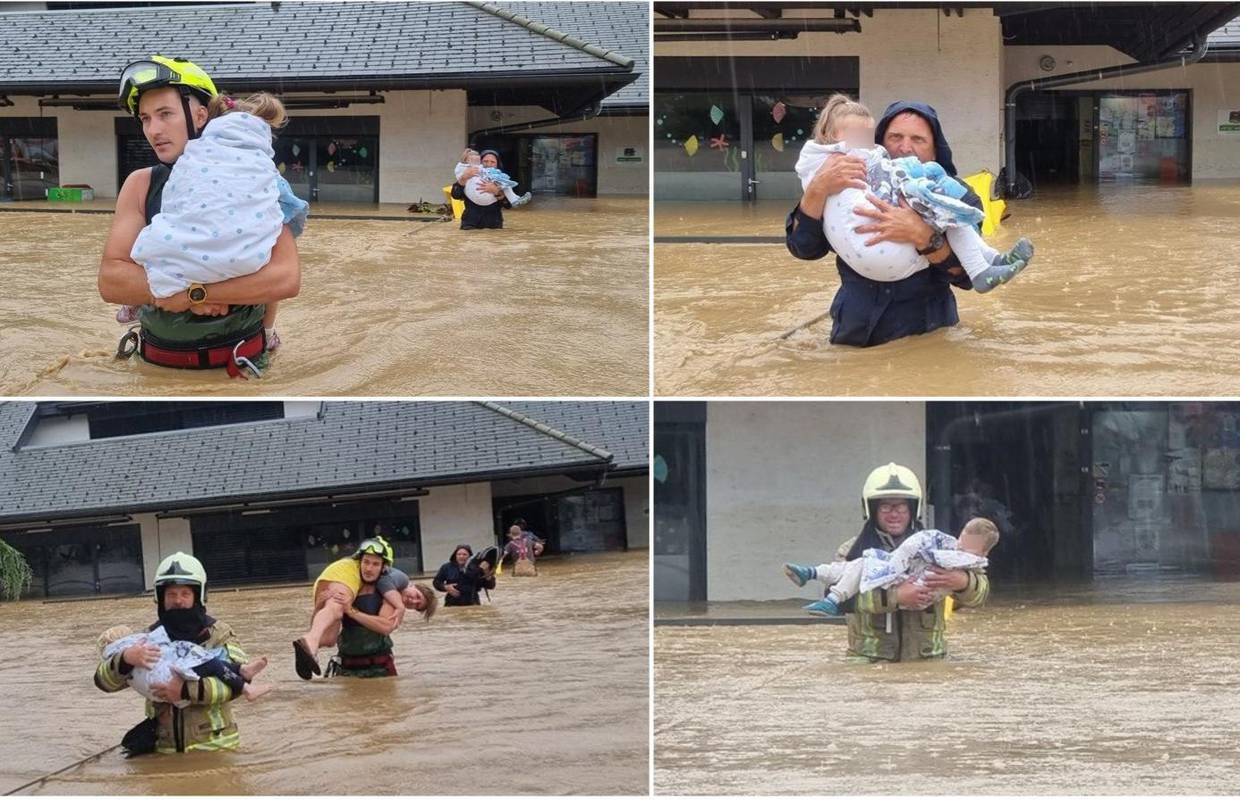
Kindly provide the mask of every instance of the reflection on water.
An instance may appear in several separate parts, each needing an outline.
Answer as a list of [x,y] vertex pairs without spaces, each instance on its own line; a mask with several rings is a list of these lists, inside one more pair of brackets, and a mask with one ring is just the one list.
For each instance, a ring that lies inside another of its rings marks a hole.
[[[48,794],[440,794],[645,794],[648,783],[648,559],[644,551],[545,561],[538,579],[501,578],[491,606],[443,609],[429,625],[413,617],[395,634],[397,679],[318,679],[306,684],[294,675],[290,641],[307,624],[309,586],[235,592],[217,588],[209,599],[210,612],[233,626],[250,655],[271,654],[273,663],[262,676],[277,689],[259,701],[233,703],[243,742],[239,751],[124,759],[117,750],[25,792]],[[0,793],[111,746],[141,717],[141,700],[133,691],[105,695],[92,686],[96,636],[112,623],[147,624],[154,618],[152,599],[146,598],[76,602],[0,604],[0,686],[4,686],[4,735],[0,737]]]
[[11,395],[645,395],[648,384],[648,218],[645,198],[589,200],[541,199],[527,209],[507,213],[503,231],[458,231],[454,223],[313,219],[299,243],[303,266],[302,295],[281,305],[279,325],[284,349],[274,357],[269,374],[261,381],[228,380],[222,371],[193,372],[112,359],[123,328],[95,290],[98,261],[112,218],[105,215],[0,213],[0,272],[6,277],[0,307],[0,394]]
[[[985,295],[957,291],[961,325],[869,349],[828,346],[829,319],[778,342],[777,336],[825,312],[839,282],[833,257],[815,262],[797,261],[780,245],[655,245],[656,389],[662,395],[993,395],[1084,396],[1183,394],[1215,395],[1240,377],[1240,327],[1232,287],[1240,281],[1240,186],[1215,182],[1186,187],[1084,187],[1043,191],[1033,200],[1011,203],[1012,216],[989,242],[1001,250],[1028,235],[1038,248],[1034,264],[1010,285]],[[784,217],[793,204],[771,202],[750,210],[723,204],[657,204],[655,226],[658,235],[783,235]]]
[[655,792],[674,794],[1232,794],[1240,767],[1240,706],[1234,699],[1240,676],[1240,584],[1182,581],[1153,585],[1103,582],[1061,590],[1042,585],[956,615],[949,628],[950,657],[946,660],[875,665],[846,662],[844,626],[658,627],[655,632]]

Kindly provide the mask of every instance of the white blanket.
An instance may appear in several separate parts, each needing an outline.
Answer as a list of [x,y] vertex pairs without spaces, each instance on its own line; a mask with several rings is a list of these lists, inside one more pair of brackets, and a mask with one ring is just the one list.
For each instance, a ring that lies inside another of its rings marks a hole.
[[268,262],[285,219],[279,203],[278,172],[274,164],[270,125],[256,116],[238,112],[212,119],[199,139],[191,140],[173,168],[163,191],[161,212],[139,234],[130,254],[134,261],[145,266],[152,294],[160,299],[184,290],[192,283],[209,284],[255,272]]
[[[117,640],[106,646],[102,654],[105,659],[112,657],[133,645],[148,644],[159,647],[161,654],[158,662],[150,668],[134,667],[129,678],[130,685],[144,697],[157,702],[162,702],[153,695],[151,685],[164,684],[175,675],[187,680],[199,679],[193,668],[223,655],[223,647],[213,652],[191,642],[170,640],[164,628],[160,626],[149,632],[133,634]],[[180,700],[174,704],[181,709],[188,706],[190,701]]]

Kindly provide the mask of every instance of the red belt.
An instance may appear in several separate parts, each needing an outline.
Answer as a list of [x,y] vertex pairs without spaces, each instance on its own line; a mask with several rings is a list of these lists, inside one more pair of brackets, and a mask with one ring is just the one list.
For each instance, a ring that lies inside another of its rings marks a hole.
[[340,656],[341,667],[348,669],[357,669],[372,666],[381,666],[385,668],[389,676],[396,676],[397,674],[393,656],[389,654],[364,657],[360,657]]
[[266,350],[265,331],[260,327],[256,332],[242,339],[216,345],[183,349],[171,348],[152,343],[147,336],[140,336],[139,353],[143,359],[149,363],[161,366],[188,369],[205,369],[226,367],[231,375],[238,370],[235,357],[256,358]]

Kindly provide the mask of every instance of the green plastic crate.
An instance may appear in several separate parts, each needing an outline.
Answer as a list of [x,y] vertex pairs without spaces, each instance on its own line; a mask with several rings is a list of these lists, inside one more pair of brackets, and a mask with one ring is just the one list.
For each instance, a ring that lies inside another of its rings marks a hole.
[[66,202],[79,203],[83,201],[83,190],[79,188],[53,187],[47,189],[47,199],[52,202]]

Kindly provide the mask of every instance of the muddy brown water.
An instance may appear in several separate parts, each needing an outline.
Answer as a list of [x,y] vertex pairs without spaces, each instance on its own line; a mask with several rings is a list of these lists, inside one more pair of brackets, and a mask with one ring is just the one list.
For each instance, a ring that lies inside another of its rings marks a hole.
[[[1091,795],[1234,794],[1240,767],[1240,649],[1240,583],[1174,582],[1153,587],[1130,581],[1108,581],[1077,589],[1042,588],[956,614],[949,627],[950,656],[944,660],[873,665],[845,660],[846,630],[841,624],[709,627],[655,627],[655,792],[670,794],[768,794]],[[734,617],[741,615],[713,606],[710,614]]]
[[281,305],[278,327],[284,344],[262,381],[228,380],[222,370],[184,371],[113,359],[123,329],[95,289],[98,263],[112,216],[0,212],[0,267],[5,289],[0,304],[0,394],[49,396],[316,395],[408,395],[635,396],[648,392],[648,206],[644,197],[589,200],[543,199],[523,210],[506,213],[502,231],[459,231],[456,223],[314,219],[299,242],[303,278],[300,296]]
[[[866,349],[827,345],[829,319],[778,342],[779,335],[827,311],[839,281],[833,257],[813,262],[795,260],[782,245],[655,244],[655,392],[662,395],[884,395],[1011,396],[1217,395],[1240,383],[1240,310],[1233,287],[1240,282],[1240,186],[1207,181],[1190,187],[1082,187],[1045,190],[1031,200],[1012,202],[1010,218],[989,241],[1004,250],[1024,235],[1037,247],[1034,263],[1012,283],[985,295],[956,290],[962,323],[954,327]],[[655,236],[718,235],[783,236],[785,216],[795,203],[769,201],[746,209],[739,204],[657,203],[655,209]]]
[[[233,626],[250,656],[269,654],[273,661],[260,679],[275,684],[275,691],[254,702],[236,700],[233,707],[241,732],[241,747],[236,752],[146,756],[126,761],[117,750],[23,792],[47,794],[407,795],[646,794],[649,774],[648,559],[644,551],[544,561],[539,578],[500,578],[490,606],[442,609],[430,623],[411,618],[394,635],[399,676],[393,679],[297,679],[289,642],[308,623],[308,586],[239,591],[220,589],[208,596],[210,612]],[[4,712],[0,728],[0,794],[111,746],[141,717],[142,699],[132,690],[106,695],[92,686],[96,636],[111,624],[152,622],[152,599],[147,597],[100,601],[0,603],[0,676]]]

